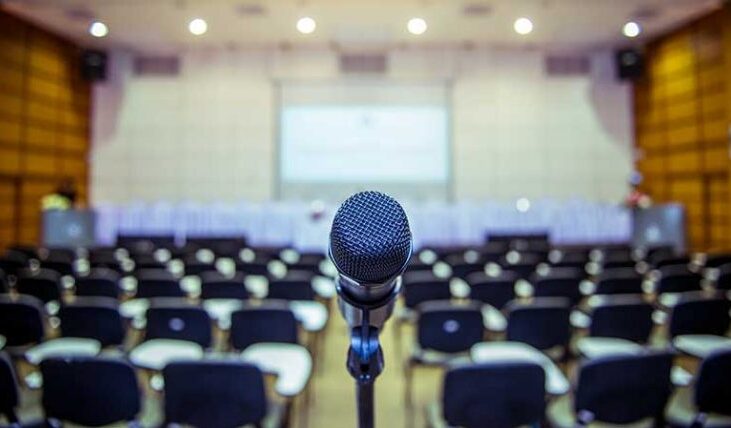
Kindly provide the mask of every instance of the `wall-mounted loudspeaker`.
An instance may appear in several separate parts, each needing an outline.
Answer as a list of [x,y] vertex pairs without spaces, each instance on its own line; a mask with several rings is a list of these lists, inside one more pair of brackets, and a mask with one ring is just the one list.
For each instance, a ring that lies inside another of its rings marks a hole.
[[107,65],[107,56],[106,52],[95,50],[87,50],[89,49],[81,51],[81,73],[83,78],[89,81],[102,81],[106,79]]
[[617,77],[622,80],[633,80],[642,77],[644,70],[644,58],[642,53],[636,49],[623,49],[618,51],[615,53],[616,63]]

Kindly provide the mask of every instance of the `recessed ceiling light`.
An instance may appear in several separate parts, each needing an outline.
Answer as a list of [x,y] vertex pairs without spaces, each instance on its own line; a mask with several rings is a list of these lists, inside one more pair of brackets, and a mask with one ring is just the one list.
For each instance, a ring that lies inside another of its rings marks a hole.
[[519,198],[516,202],[516,207],[517,211],[524,213],[530,210],[531,204],[530,200],[528,198],[522,197],[523,198]]
[[313,18],[309,17],[301,17],[297,22],[296,27],[299,32],[303,34],[310,34],[314,32],[317,26],[316,22]]
[[427,24],[425,20],[421,18],[416,17],[410,19],[407,24],[407,30],[412,34],[416,35],[420,35],[424,33],[427,29]]
[[632,21],[625,23],[622,31],[625,36],[631,38],[637,37],[641,32],[641,28],[639,24],[633,21]]
[[517,18],[514,24],[514,28],[515,32],[521,35],[527,35],[533,31],[533,24],[531,20],[525,17]]
[[189,31],[196,36],[205,34],[208,28],[207,23],[204,19],[197,18],[192,20],[191,20],[188,26]]
[[100,21],[94,21],[90,26],[88,32],[93,36],[99,38],[105,37],[108,33],[108,29],[107,25]]

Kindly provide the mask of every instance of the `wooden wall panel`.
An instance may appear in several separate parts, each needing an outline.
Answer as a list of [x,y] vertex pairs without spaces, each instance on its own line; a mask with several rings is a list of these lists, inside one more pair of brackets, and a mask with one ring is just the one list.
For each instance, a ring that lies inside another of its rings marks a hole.
[[728,55],[731,26],[727,17],[728,8],[717,11],[649,44],[646,50],[646,76],[635,84],[635,126],[636,144],[641,154],[635,165],[645,178],[643,188],[658,202],[681,202],[687,211],[689,241],[692,250],[731,249],[731,222],[729,182],[729,109],[731,94],[728,90],[731,80],[728,70],[731,59]]
[[71,43],[8,14],[0,11],[0,248],[12,243],[38,244],[39,235],[41,198],[54,191],[63,180],[69,178],[75,180],[82,204],[86,202],[88,171],[90,85],[81,79],[78,68],[79,48]]

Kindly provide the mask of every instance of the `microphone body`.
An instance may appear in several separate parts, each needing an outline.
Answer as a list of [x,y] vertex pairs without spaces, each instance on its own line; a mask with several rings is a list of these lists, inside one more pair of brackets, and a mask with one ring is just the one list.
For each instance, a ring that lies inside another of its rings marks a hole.
[[355,194],[345,201],[335,215],[330,235],[329,255],[338,272],[336,286],[340,311],[351,329],[351,343],[348,351],[347,366],[349,373],[356,379],[359,423],[360,428],[373,428],[373,385],[376,377],[382,372],[384,360],[378,337],[380,331],[392,313],[398,295],[401,289],[401,276],[407,265],[412,252],[412,238],[407,217],[402,207],[392,198],[380,192],[367,191]]

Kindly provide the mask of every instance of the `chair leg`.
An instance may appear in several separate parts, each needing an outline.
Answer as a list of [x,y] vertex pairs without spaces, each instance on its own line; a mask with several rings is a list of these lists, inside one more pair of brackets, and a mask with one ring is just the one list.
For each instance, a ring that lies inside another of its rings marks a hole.
[[407,360],[404,366],[405,387],[404,388],[404,402],[407,409],[411,410],[413,405],[412,400],[412,393],[413,371],[413,364],[411,360]]

